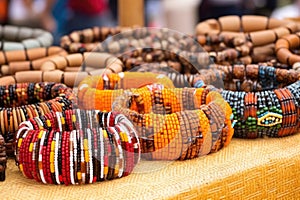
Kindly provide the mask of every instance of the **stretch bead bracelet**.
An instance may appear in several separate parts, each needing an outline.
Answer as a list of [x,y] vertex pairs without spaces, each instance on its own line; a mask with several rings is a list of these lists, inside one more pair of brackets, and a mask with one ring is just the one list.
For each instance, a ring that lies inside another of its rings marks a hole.
[[229,105],[213,87],[199,88],[200,89],[190,88],[185,88],[167,89],[160,85],[150,85],[145,87],[128,91],[114,102],[113,110],[122,113],[133,121],[139,135],[141,146],[142,155],[148,159],[154,159],[173,160],[177,159],[182,160],[189,159],[215,152],[229,144],[233,134],[233,130],[231,122],[232,113]]
[[[267,136],[272,137],[281,137],[297,133],[300,125],[300,89],[299,73],[283,69],[278,69],[269,66],[247,65],[237,65],[233,66],[216,66],[224,72],[225,89],[221,93],[224,99],[229,103],[232,108],[234,116],[234,120],[236,120],[234,136],[244,138],[255,138]],[[200,79],[194,79],[195,85],[197,85],[197,81],[203,81]]]
[[227,65],[237,63],[247,64],[256,63],[275,58],[274,45],[277,39],[285,35],[296,32],[298,28],[295,22],[274,19],[261,16],[245,15],[241,17],[232,15],[233,16],[224,16],[217,19],[210,19],[198,24],[196,28],[197,41],[199,42],[214,60],[218,64],[222,64]]
[[126,89],[134,88],[138,88],[148,84],[157,83],[162,84],[168,88],[174,88],[172,81],[163,75],[159,75],[148,72],[149,73],[131,72],[124,72],[117,74],[111,74],[100,76],[89,76],[84,79],[78,86],[78,103],[81,108],[88,109],[94,109],[104,111],[110,111],[112,104],[116,98],[123,94]]
[[129,175],[139,161],[140,157],[140,146],[137,134],[132,124],[124,115],[113,112],[105,113],[93,110],[71,110],[67,109],[62,112],[51,112],[43,116],[32,118],[28,121],[21,123],[16,136],[16,163],[25,177],[47,184],[86,184],[120,178]]
[[16,73],[17,72],[23,71],[40,70],[43,63],[48,60],[58,55],[66,55],[66,51],[59,47],[57,47],[51,46],[53,47],[45,48],[35,48],[28,50],[23,50],[9,51],[5,52],[5,51],[0,52],[0,58],[3,58],[0,68],[1,70],[0,72],[2,76],[12,75]]
[[6,143],[7,154],[11,156],[13,145],[12,145],[15,135],[15,133],[18,129],[19,124],[24,121],[36,116],[40,116],[50,112],[52,110],[61,111],[72,106],[73,96],[72,89],[65,86],[66,85],[53,83],[42,82],[40,83],[28,83],[16,84],[4,86],[0,86],[0,131],[4,138]]
[[77,53],[64,56],[58,56],[54,57],[43,63],[41,70],[44,71],[50,71],[58,69],[59,70],[72,72],[85,71],[89,72],[91,74],[115,73],[122,72],[124,67],[122,62],[116,57],[112,55],[107,53],[90,52],[86,52],[82,54]]
[[4,181],[5,179],[5,172],[7,159],[6,152],[5,142],[3,137],[0,133],[0,181]]
[[233,43],[238,44],[246,41],[250,41],[254,46],[260,46],[268,44],[275,42],[277,38],[281,38],[283,36],[297,31],[297,23],[290,21],[278,20],[273,18],[269,18],[264,16],[246,15],[241,17],[233,15],[231,16],[224,16],[217,19],[210,19],[205,21],[198,24],[196,28],[196,35],[219,35],[219,37],[223,37],[223,39],[218,39],[222,41],[234,40]]
[[41,29],[33,29],[25,27],[19,27],[15,26],[7,25],[4,26],[0,25],[0,36],[1,40],[0,45],[0,51],[21,50],[34,48],[41,47],[47,47],[52,45],[53,40],[53,36],[48,32]]
[[131,30],[130,28],[112,27],[95,27],[91,28],[78,31],[75,31],[68,35],[63,36],[61,39],[61,47],[62,47],[71,53],[88,51],[92,51],[98,44],[106,39],[110,36],[111,36],[124,32]]
[[292,50],[299,48],[300,44],[300,40],[299,36],[300,32],[297,32],[299,33],[287,35],[281,38],[276,41],[275,52],[276,50],[276,55],[278,59],[281,63],[283,63],[287,64],[291,66],[295,64],[296,62],[300,62],[300,56],[295,53],[292,52]]

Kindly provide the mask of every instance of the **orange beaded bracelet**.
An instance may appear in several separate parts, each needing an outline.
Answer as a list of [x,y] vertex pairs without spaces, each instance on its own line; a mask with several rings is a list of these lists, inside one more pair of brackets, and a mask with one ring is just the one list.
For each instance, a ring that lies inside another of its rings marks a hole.
[[177,88],[169,89],[159,85],[149,85],[142,88],[134,89],[124,92],[124,95],[117,99],[113,105],[113,110],[123,114],[133,121],[139,135],[141,145],[142,155],[148,159],[154,159],[173,160],[178,159],[182,160],[189,159],[217,151],[229,143],[233,134],[233,130],[231,122],[232,112],[229,105],[213,87],[199,88],[200,89],[190,88]]

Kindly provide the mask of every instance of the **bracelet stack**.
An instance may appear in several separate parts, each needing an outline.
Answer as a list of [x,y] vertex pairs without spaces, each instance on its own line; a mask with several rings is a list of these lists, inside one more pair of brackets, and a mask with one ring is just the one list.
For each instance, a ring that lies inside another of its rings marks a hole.
[[[233,66],[215,66],[224,73],[225,89],[221,93],[223,97],[231,106],[234,116],[234,120],[236,120],[234,136],[244,138],[255,138],[267,136],[272,137],[280,137],[298,133],[300,122],[300,104],[300,87],[299,74],[298,72],[266,66],[250,65],[237,65]],[[195,85],[197,85],[197,79],[195,79]],[[202,81],[200,78],[198,81]]]
[[132,171],[135,165],[139,162],[140,156],[140,147],[138,137],[132,124],[124,115],[111,112],[105,113],[93,110],[71,110],[67,109],[62,112],[51,112],[45,115],[33,118],[28,121],[21,123],[16,138],[16,162],[24,176],[46,184],[85,184],[114,179],[129,175]]
[[33,29],[25,27],[19,27],[15,26],[7,25],[4,26],[0,25],[0,36],[1,40],[0,45],[0,49],[1,51],[22,50],[40,47],[47,47],[53,44],[53,36],[48,32],[41,29]]
[[15,137],[15,133],[18,129],[20,123],[29,119],[35,117],[43,115],[52,111],[61,111],[68,108],[72,107],[73,100],[74,100],[73,96],[72,89],[65,86],[66,85],[61,84],[42,82],[38,83],[26,83],[3,86],[0,86],[0,131],[4,138],[6,143],[7,154],[12,156],[13,150],[13,142]]
[[172,160],[182,160],[195,158],[216,151],[229,144],[233,133],[233,129],[231,121],[232,117],[231,109],[229,105],[215,89],[211,87],[201,88],[197,89],[193,88],[183,88],[167,89],[160,85],[155,84],[140,88],[127,91],[113,103],[113,110],[122,113],[132,121],[136,128],[140,138],[142,156],[147,159]]
[[3,137],[0,133],[0,181],[4,181],[5,179],[5,172],[7,159],[6,152],[5,142]]

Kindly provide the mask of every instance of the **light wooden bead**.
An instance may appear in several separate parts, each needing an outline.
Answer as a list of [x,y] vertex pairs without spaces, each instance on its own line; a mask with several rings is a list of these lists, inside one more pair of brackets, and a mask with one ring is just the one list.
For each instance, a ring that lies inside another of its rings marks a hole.
[[219,18],[219,21],[221,26],[221,30],[224,31],[228,31],[239,32],[241,28],[241,21],[239,16],[232,15],[234,16],[224,16]]
[[242,28],[243,32],[250,32],[264,30],[268,27],[267,26],[268,18],[264,16],[245,15],[244,15],[241,19],[242,23]]

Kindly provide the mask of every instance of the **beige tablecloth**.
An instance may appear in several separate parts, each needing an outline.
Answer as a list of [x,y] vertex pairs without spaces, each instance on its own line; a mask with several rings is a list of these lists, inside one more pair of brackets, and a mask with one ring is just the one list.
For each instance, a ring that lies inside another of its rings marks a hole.
[[262,139],[252,140],[234,139],[228,147],[217,153],[196,159],[187,161],[162,162],[156,161],[143,161],[136,167],[135,172],[127,177],[121,179],[88,185],[66,186],[45,185],[37,182],[35,180],[27,179],[19,172],[12,159],[8,161],[7,177],[6,181],[0,183],[0,199],[81,199],[184,199],[275,199],[300,199],[300,134],[284,138]]

